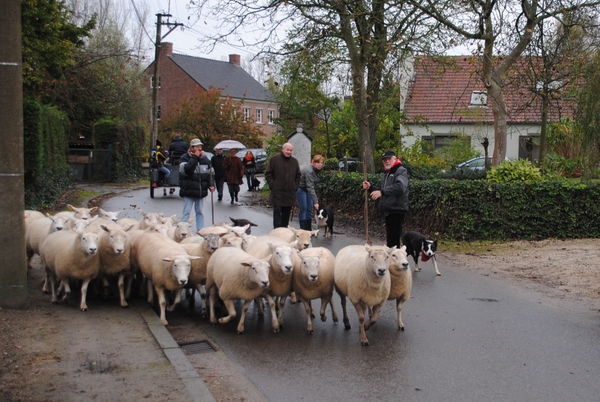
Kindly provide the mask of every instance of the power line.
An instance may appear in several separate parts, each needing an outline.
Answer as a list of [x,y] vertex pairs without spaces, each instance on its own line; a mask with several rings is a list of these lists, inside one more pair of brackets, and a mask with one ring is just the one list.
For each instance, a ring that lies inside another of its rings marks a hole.
[[131,2],[135,11],[137,17],[139,22],[151,43],[156,46],[156,44],[152,38],[147,31],[145,27],[145,25],[141,18],[134,0],[131,0]]

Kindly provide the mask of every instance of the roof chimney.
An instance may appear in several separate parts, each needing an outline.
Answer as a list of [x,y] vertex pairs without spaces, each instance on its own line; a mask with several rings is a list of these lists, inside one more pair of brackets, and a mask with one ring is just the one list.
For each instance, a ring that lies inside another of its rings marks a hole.
[[229,62],[234,64],[238,66],[241,66],[241,59],[240,55],[232,54],[230,54],[229,57]]
[[167,55],[172,55],[173,53],[173,43],[167,42],[162,42],[161,45],[161,53],[166,56]]

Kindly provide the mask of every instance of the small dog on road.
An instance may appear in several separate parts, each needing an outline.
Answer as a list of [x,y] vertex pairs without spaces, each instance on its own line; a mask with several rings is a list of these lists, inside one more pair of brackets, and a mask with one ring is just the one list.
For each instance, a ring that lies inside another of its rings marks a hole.
[[332,209],[323,207],[318,209],[316,216],[317,230],[320,230],[323,226],[325,229],[324,237],[327,238],[329,232],[329,237],[331,237],[333,233],[334,213]]
[[419,256],[422,262],[425,262],[432,259],[437,276],[442,276],[438,269],[435,254],[437,250],[437,240],[433,240],[415,231],[409,231],[402,237],[402,241],[406,248],[407,255],[411,255],[415,262],[415,273],[421,270],[418,264]]

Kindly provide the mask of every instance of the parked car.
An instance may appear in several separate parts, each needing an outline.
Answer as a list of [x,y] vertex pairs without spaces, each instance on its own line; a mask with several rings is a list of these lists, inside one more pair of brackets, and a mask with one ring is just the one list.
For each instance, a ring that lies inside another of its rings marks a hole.
[[[339,169],[343,171],[350,171],[355,172],[357,166],[358,158],[354,157],[350,157],[346,158],[340,158],[339,161]],[[348,169],[346,168],[345,163],[346,159],[348,164]]]
[[255,157],[256,165],[256,173],[260,173],[264,172],[266,167],[265,165],[267,157],[267,154],[264,148],[252,148],[250,149],[243,149],[238,152],[237,155],[239,158],[243,159],[247,151],[251,151]]
[[[456,166],[456,170],[470,169],[473,170],[485,170],[486,168],[485,157],[483,156],[473,158],[461,163]],[[492,157],[488,157],[488,166],[491,166]]]

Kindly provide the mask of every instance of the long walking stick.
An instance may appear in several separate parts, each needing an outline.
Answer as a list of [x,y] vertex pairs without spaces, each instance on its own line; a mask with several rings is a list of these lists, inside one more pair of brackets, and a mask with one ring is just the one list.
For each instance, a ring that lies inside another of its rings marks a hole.
[[[368,223],[369,221],[368,214],[369,210],[368,205],[368,191],[366,188],[364,191],[364,215],[366,235],[366,243],[370,245],[369,234],[369,227]],[[366,163],[367,159],[367,143],[365,140],[363,155],[363,171],[364,181],[368,181],[367,178],[367,167]]]
[[[213,226],[215,222],[214,219],[214,201],[213,196],[214,192],[210,192],[211,198],[211,212],[212,220],[212,224]],[[215,186],[215,184],[213,178],[213,172],[212,167],[211,165],[210,172],[210,181],[213,185],[213,189]]]

